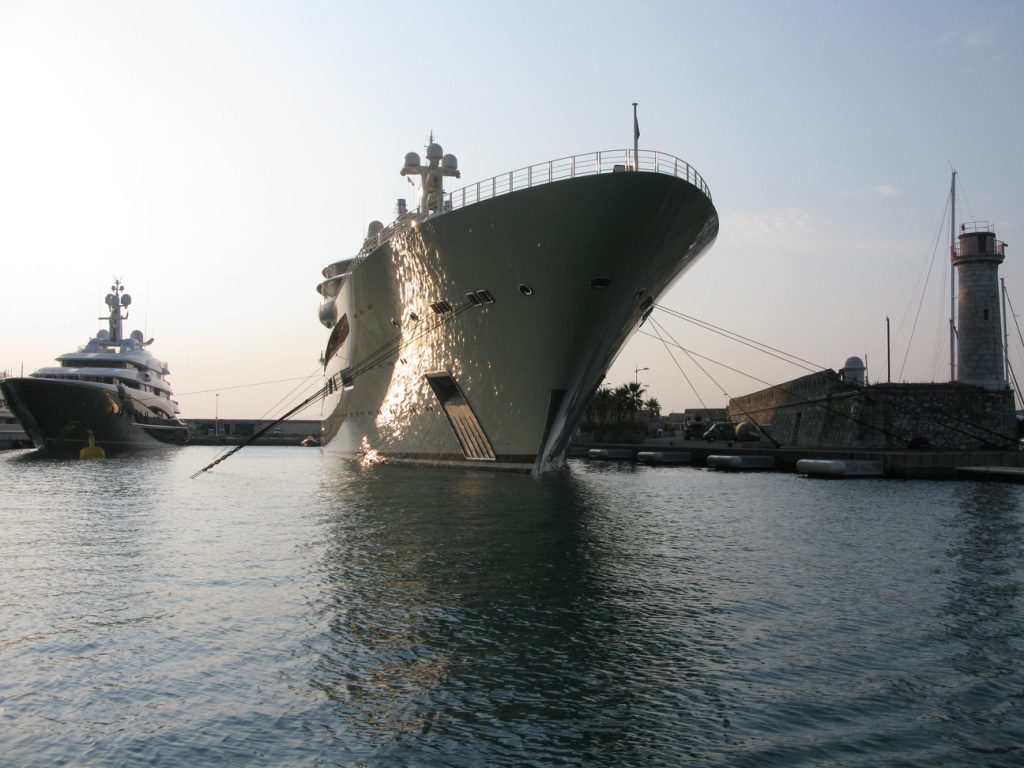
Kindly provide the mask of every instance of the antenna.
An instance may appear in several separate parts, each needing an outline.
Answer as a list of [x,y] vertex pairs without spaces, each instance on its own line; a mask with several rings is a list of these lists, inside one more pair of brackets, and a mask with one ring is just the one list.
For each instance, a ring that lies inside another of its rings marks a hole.
[[950,382],[956,382],[956,329],[955,325],[956,301],[956,267],[954,263],[956,252],[956,216],[955,199],[956,179],[957,171],[953,168],[951,179],[950,204],[950,268],[951,272],[950,283],[951,294],[950,301],[950,315],[949,319],[950,333]]
[[633,107],[634,127],[634,154],[633,161],[634,171],[639,171],[638,142],[640,133],[637,116],[637,109],[638,103],[636,102],[631,103]]

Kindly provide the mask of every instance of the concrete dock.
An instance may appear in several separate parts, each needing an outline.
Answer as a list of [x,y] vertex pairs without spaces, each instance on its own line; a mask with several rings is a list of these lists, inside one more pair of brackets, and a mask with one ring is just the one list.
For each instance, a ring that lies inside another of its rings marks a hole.
[[642,461],[641,453],[664,452],[689,453],[692,466],[708,466],[707,458],[711,456],[770,457],[772,470],[785,472],[797,472],[796,463],[802,459],[882,462],[882,477],[908,479],[972,479],[997,480],[1005,482],[1024,482],[1024,451],[956,451],[922,450],[860,451],[791,447],[785,446],[777,448],[768,442],[713,442],[662,438],[639,444],[579,444],[572,447],[569,455],[587,458],[591,450],[602,451],[609,458],[625,461]]

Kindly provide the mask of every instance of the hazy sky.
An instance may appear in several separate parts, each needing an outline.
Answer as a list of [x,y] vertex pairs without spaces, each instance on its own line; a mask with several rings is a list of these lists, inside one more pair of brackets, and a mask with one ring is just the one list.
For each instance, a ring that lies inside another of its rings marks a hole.
[[[84,343],[97,327],[112,276],[122,277],[135,301],[128,325],[155,337],[186,417],[277,415],[295,382],[249,386],[313,375],[327,334],[317,319],[321,267],[357,251],[370,219],[391,220],[396,197],[416,197],[398,171],[406,151],[422,151],[430,131],[458,159],[465,184],[548,159],[630,146],[633,102],[639,102],[641,147],[677,155],[695,166],[710,185],[722,223],[718,242],[659,303],[826,367],[840,368],[849,355],[867,356],[871,379],[886,379],[885,316],[892,318],[892,378],[927,381],[948,379],[948,224],[942,224],[952,168],[959,170],[958,220],[989,220],[1010,248],[1002,270],[1013,306],[1024,313],[1024,3],[1018,2],[491,2],[192,2],[0,0],[0,248],[3,272],[1,370],[27,373]],[[642,334],[628,344],[608,377],[615,385],[638,375],[667,411],[725,400],[807,372],[657,312],[653,315],[680,345],[717,362],[700,365]],[[1024,381],[1022,345],[1012,324],[1017,375]]]

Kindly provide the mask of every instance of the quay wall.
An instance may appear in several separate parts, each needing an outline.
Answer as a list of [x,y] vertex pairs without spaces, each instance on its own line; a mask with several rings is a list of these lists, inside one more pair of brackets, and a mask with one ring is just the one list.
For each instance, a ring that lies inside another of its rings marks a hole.
[[1017,426],[1012,389],[993,390],[957,383],[927,384],[880,384],[865,386],[845,381],[833,371],[823,371],[729,401],[729,414],[732,421],[752,420],[761,425],[770,424],[775,441],[789,447],[832,448],[862,450],[933,449],[952,451],[1005,450],[1017,448]]

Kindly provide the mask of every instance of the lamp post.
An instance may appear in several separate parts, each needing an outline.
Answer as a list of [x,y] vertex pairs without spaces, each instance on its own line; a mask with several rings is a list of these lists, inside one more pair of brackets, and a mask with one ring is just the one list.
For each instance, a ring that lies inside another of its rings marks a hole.
[[219,438],[220,434],[219,425],[219,391],[215,396],[215,437]]
[[638,377],[638,373],[642,371],[648,371],[649,369],[648,367],[644,367],[642,368],[635,368],[635,382],[638,386],[639,382]]

